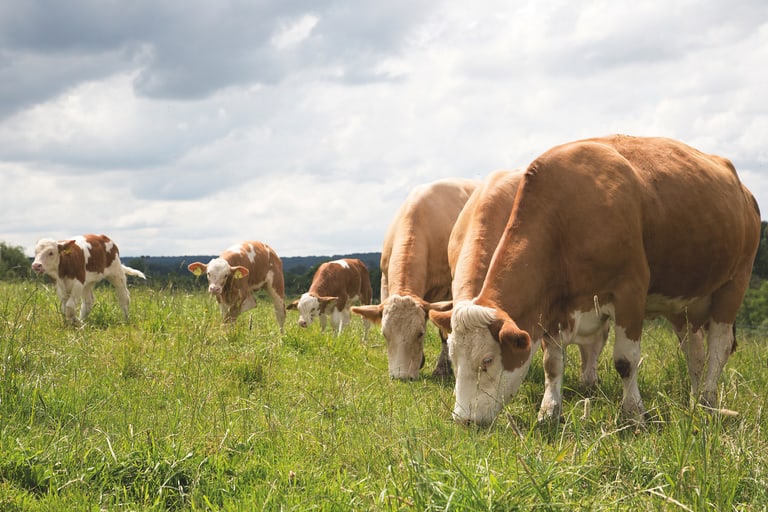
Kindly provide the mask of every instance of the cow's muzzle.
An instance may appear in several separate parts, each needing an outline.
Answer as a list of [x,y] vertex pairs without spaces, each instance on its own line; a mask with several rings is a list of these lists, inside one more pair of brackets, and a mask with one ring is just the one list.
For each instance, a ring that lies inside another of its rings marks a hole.
[[44,268],[42,264],[38,262],[34,262],[32,265],[32,270],[39,274],[41,274],[45,272]]

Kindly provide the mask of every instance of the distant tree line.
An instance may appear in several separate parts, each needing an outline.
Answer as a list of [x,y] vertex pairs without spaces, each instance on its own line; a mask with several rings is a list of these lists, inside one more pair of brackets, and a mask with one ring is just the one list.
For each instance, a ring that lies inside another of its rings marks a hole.
[[[207,286],[205,278],[197,278],[187,271],[187,265],[194,261],[210,261],[210,256],[161,257],[142,256],[128,259],[125,264],[144,272],[148,277],[146,285],[135,279],[133,285],[144,285],[160,289],[201,289]],[[752,278],[737,319],[739,325],[768,331],[768,222],[762,220],[760,243],[753,267]],[[345,257],[360,258],[369,268],[374,295],[374,301],[380,301],[380,289],[381,271],[379,267],[380,253],[357,253],[348,255],[295,257],[283,258],[286,293],[287,297],[296,297],[308,290],[315,272],[321,263]],[[0,241],[0,280],[26,279],[31,275],[29,258],[24,255],[23,248],[9,245]]]

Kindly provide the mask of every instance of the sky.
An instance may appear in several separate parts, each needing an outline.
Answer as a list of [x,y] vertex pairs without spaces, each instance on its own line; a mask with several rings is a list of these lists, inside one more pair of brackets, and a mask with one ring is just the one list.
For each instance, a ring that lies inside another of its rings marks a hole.
[[281,256],[328,255],[380,251],[386,228],[414,186],[446,177],[482,178],[495,170],[521,168],[552,146],[577,139],[616,133],[677,138],[701,150],[730,158],[768,216],[768,3],[764,0],[649,0],[645,1],[461,0],[3,0],[0,4],[0,240],[32,255],[37,238],[62,239],[85,233],[104,233],[116,240],[124,256],[214,255],[242,239],[268,242]]

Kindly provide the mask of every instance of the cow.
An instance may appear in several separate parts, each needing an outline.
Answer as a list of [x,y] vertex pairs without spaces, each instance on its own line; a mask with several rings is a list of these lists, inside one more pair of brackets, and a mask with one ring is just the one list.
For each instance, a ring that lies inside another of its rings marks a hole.
[[[61,303],[61,308],[67,323],[73,325],[82,325],[95,303],[94,285],[106,278],[115,288],[119,304],[123,312],[124,319],[128,322],[129,312],[130,296],[127,286],[127,274],[145,279],[145,275],[140,271],[124,265],[120,262],[118,246],[106,235],[87,234],[65,240],[41,239],[36,243],[34,260],[31,267],[38,274],[46,274],[55,282],[57,294]],[[80,312],[78,317],[75,310],[81,302]]]
[[209,291],[216,299],[219,304],[224,323],[234,322],[241,313],[256,307],[255,292],[263,289],[270,295],[279,327],[283,330],[285,317],[284,280],[282,261],[271,247],[259,241],[244,241],[227,249],[207,264],[200,262],[194,262],[188,265],[188,270],[196,276],[206,273],[209,285]]
[[[554,147],[534,160],[527,168],[503,234],[491,260],[481,291],[474,299],[457,302],[452,311],[449,351],[456,375],[454,420],[488,426],[515,392],[526,373],[538,338],[553,348],[577,334],[590,335],[610,319],[615,326],[614,365],[623,383],[622,411],[626,419],[643,425],[647,420],[637,381],[643,319],[660,316],[669,320],[679,338],[688,366],[692,393],[703,405],[718,406],[717,382],[730,353],[735,349],[733,323],[749,281],[760,233],[760,215],[756,201],[740,181],[730,160],[706,154],[680,142],[664,138],[645,138],[617,135],[573,142]],[[558,400],[544,400],[539,418],[558,417],[563,404]]]
[[[314,275],[309,291],[303,294],[300,298],[289,305],[287,309],[298,309],[299,315],[298,325],[305,328],[312,324],[314,319],[318,318],[323,331],[326,326],[326,314],[330,313],[333,330],[335,335],[340,335],[344,327],[349,323],[351,302],[358,301],[365,306],[371,304],[372,290],[369,271],[366,265],[360,259],[346,258],[324,263],[320,265]],[[364,318],[364,340],[371,324],[368,320]]]
[[[423,339],[429,310],[450,307],[451,289],[451,275],[447,257],[447,245],[451,230],[460,211],[479,182],[467,179],[445,179],[415,187],[396,214],[385,236],[381,258],[381,305],[352,307],[351,311],[381,325],[382,332],[387,342],[389,376],[398,379],[416,379],[425,360]],[[434,377],[445,377],[451,374],[444,334],[441,331],[442,350],[433,373]]]
[[[481,290],[491,258],[503,233],[523,176],[523,170],[508,171],[503,170],[492,172],[472,194],[459,215],[451,233],[448,246],[448,258],[452,274],[452,295],[455,302],[473,299]],[[587,387],[594,387],[597,381],[597,365],[599,356],[606,343],[610,326],[606,323],[604,327],[586,336],[575,335],[572,340],[564,340],[563,349],[572,342],[578,346],[581,357],[580,381]],[[558,400],[561,393],[564,358],[564,350],[544,350],[545,398]],[[443,331],[450,332],[451,312],[433,310],[429,312],[430,319]],[[535,346],[541,344],[536,339]]]

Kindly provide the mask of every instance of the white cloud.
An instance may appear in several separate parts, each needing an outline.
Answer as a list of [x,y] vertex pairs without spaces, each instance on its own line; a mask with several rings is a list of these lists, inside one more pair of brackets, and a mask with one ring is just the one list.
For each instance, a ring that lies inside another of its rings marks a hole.
[[297,46],[308,37],[309,37],[313,29],[317,25],[319,18],[311,14],[305,14],[293,23],[286,25],[281,25],[271,39],[272,45],[280,50],[286,50]]
[[135,2],[118,17],[111,3],[73,2],[68,12],[38,10],[15,0],[0,7],[0,198],[4,206],[0,239],[29,248],[38,236],[64,236],[100,229],[115,237],[126,255],[214,253],[244,237],[260,238],[288,256],[378,249],[386,227],[409,189],[419,183],[449,176],[482,177],[495,169],[520,167],[551,146],[578,138],[617,132],[641,135],[666,135],[732,159],[764,209],[768,212],[768,107],[763,100],[768,74],[768,4],[759,1],[642,3],[493,2],[479,5],[456,1],[426,2],[235,2],[189,6],[187,2]]

